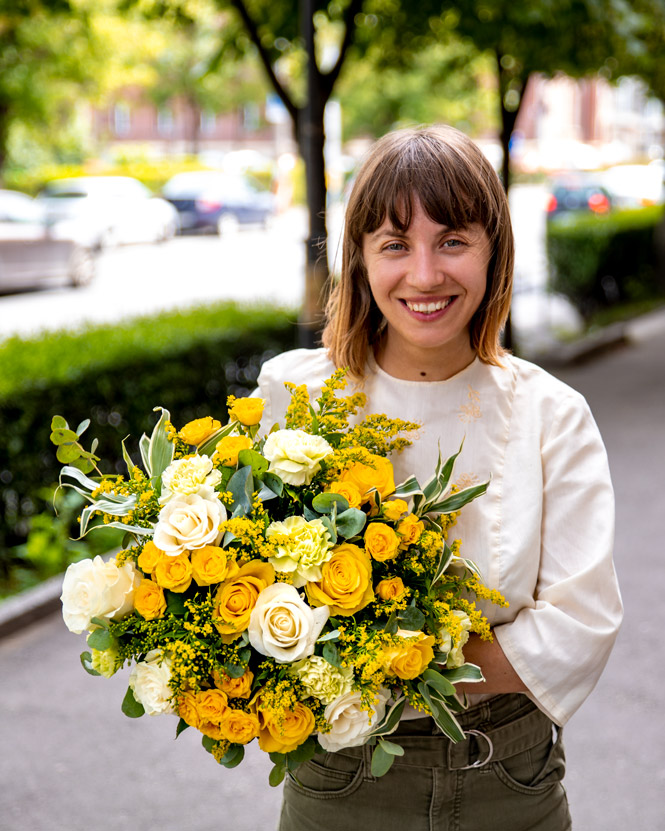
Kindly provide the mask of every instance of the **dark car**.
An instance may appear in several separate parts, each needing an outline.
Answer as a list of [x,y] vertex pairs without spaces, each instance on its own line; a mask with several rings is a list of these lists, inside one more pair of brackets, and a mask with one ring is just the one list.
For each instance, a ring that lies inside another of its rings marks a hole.
[[572,175],[554,180],[550,187],[546,208],[548,219],[552,219],[576,211],[584,211],[599,214],[607,214],[612,206],[612,200],[609,192],[598,180],[582,175]]
[[0,189],[0,291],[4,292],[19,289],[37,287],[41,282],[57,280],[64,281],[73,286],[87,285],[95,275],[96,263],[94,253],[74,224],[70,222],[49,223],[43,206],[24,193]]
[[220,234],[229,229],[252,225],[266,226],[275,209],[273,193],[261,190],[245,178],[214,171],[196,171],[177,174],[167,182],[162,190],[162,196],[178,210],[180,231],[212,231]]

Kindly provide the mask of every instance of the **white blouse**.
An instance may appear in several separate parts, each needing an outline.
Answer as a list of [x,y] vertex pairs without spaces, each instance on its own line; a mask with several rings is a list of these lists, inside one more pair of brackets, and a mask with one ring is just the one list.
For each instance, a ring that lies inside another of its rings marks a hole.
[[[583,396],[538,367],[516,357],[505,357],[503,369],[476,360],[452,378],[437,382],[406,381],[389,376],[373,360],[361,388],[367,395],[366,413],[381,413],[423,424],[413,445],[392,458],[397,484],[413,473],[422,484],[432,475],[439,448],[444,459],[457,451],[464,438],[464,448],[455,465],[455,481],[465,486],[492,478],[487,493],[464,507],[450,537],[462,539],[461,554],[477,563],[486,584],[500,591],[510,603],[509,608],[484,607],[501,647],[537,705],[558,725],[563,725],[592,691],[609,657],[622,617],[622,604],[613,563],[614,501],[606,453],[597,427]],[[259,377],[259,395],[266,400],[264,423],[282,422],[290,396],[283,383],[307,384],[312,400],[335,369],[324,349],[289,351],[265,363]]]

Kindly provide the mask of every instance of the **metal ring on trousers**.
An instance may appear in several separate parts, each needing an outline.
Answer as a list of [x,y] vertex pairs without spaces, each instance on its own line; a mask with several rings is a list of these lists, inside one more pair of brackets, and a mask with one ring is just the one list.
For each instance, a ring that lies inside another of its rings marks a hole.
[[475,735],[477,737],[482,737],[487,742],[488,748],[488,752],[486,758],[482,760],[479,759],[468,765],[459,768],[460,770],[480,768],[489,763],[493,755],[494,749],[493,744],[489,736],[481,731],[472,729],[470,730],[464,731],[467,736]]

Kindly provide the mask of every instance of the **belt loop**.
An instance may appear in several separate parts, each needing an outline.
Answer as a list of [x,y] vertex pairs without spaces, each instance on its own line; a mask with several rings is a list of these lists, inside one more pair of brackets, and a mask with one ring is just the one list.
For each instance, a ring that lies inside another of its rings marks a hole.
[[[482,768],[490,762],[494,754],[494,746],[490,737],[485,733],[479,730],[473,729],[463,731],[465,734],[465,741],[456,743],[450,742],[448,746],[448,768],[451,770],[465,770]],[[484,758],[479,758],[472,762],[470,761],[471,755],[472,737],[476,737],[476,741],[479,746],[481,752],[484,752]]]

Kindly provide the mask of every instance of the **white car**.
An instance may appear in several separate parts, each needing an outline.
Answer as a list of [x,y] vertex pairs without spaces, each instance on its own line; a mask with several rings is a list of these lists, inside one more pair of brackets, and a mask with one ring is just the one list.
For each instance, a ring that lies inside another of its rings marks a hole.
[[665,162],[657,160],[645,165],[618,165],[603,171],[600,175],[603,184],[611,195],[614,206],[629,208],[662,204],[665,200]]
[[178,213],[169,202],[153,195],[141,182],[130,177],[112,176],[89,176],[54,180],[46,185],[38,197],[51,221],[71,220],[80,224],[83,230],[93,237],[98,247],[132,243],[151,243],[171,239],[178,231]]

